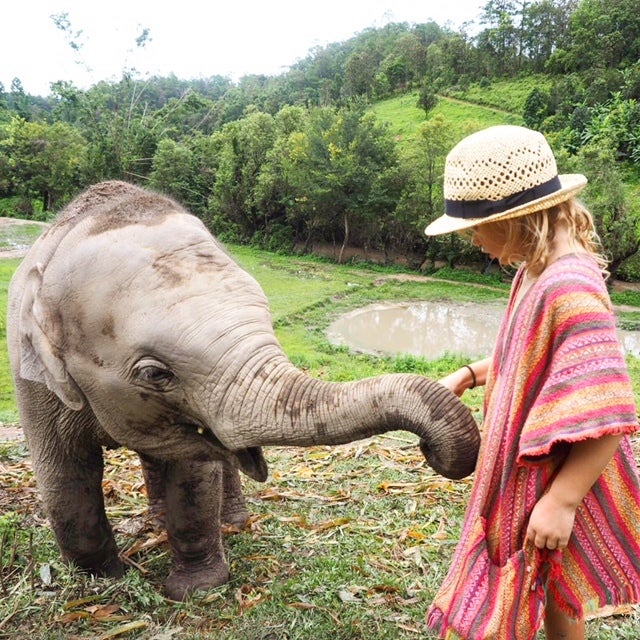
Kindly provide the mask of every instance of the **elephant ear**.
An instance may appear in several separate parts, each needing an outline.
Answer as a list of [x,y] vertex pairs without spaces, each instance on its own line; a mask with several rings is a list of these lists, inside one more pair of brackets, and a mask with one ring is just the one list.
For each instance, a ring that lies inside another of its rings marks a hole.
[[45,384],[51,391],[71,409],[80,410],[84,405],[84,396],[67,370],[64,362],[50,337],[54,317],[47,310],[40,296],[43,271],[43,266],[39,264],[32,268],[27,277],[20,310],[20,376],[24,379]]

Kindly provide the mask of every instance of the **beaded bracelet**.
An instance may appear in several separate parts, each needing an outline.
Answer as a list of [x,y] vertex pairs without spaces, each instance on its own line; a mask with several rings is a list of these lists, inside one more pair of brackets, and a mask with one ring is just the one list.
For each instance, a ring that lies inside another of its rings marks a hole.
[[464,365],[469,371],[471,375],[472,379],[472,383],[469,388],[472,389],[475,387],[477,382],[475,373],[471,366],[469,365]]

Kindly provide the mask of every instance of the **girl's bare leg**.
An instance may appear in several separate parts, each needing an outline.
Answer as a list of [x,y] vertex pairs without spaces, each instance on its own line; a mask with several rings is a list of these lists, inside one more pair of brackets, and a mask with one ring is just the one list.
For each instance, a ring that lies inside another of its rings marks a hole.
[[558,608],[554,600],[549,597],[546,605],[544,627],[547,640],[586,640],[586,634],[584,618],[580,619],[574,619],[569,617]]

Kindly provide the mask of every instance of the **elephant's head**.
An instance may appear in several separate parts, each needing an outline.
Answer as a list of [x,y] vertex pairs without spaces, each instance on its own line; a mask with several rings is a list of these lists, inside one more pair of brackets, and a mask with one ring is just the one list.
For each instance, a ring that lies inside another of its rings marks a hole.
[[259,447],[266,445],[305,445],[342,443],[401,428],[420,435],[422,450],[435,470],[449,477],[463,477],[473,471],[479,444],[478,429],[468,409],[442,385],[418,375],[391,374],[344,384],[323,382],[305,375],[288,361],[274,335],[267,301],[257,282],[231,259],[199,220],[170,200],[124,183],[103,183],[92,188],[77,200],[33,249],[29,257],[19,318],[21,339],[20,376],[45,384],[72,410],[90,408],[109,437],[134,450],[160,459],[235,457],[246,474],[263,481],[268,473]]

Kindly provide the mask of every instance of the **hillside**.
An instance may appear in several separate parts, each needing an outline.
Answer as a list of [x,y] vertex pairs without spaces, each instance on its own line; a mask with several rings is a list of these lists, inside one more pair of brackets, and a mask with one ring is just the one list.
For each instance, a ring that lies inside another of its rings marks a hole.
[[[438,105],[429,113],[429,117],[442,116],[444,120],[451,128],[453,137],[458,139],[470,132],[490,126],[501,124],[512,124],[519,125],[523,124],[521,116],[516,113],[506,111],[495,107],[472,103],[466,100],[440,95]],[[426,118],[424,110],[417,106],[418,92],[410,92],[405,94],[378,102],[373,105],[373,111],[380,120],[389,124],[391,131],[399,142],[409,143],[416,137],[419,128]]]
[[451,87],[444,92],[448,97],[462,100],[468,103],[480,105],[511,113],[522,114],[528,97],[534,89],[546,92],[550,91],[554,83],[550,76],[542,74],[532,74],[505,79],[485,80],[462,87],[458,85]]

